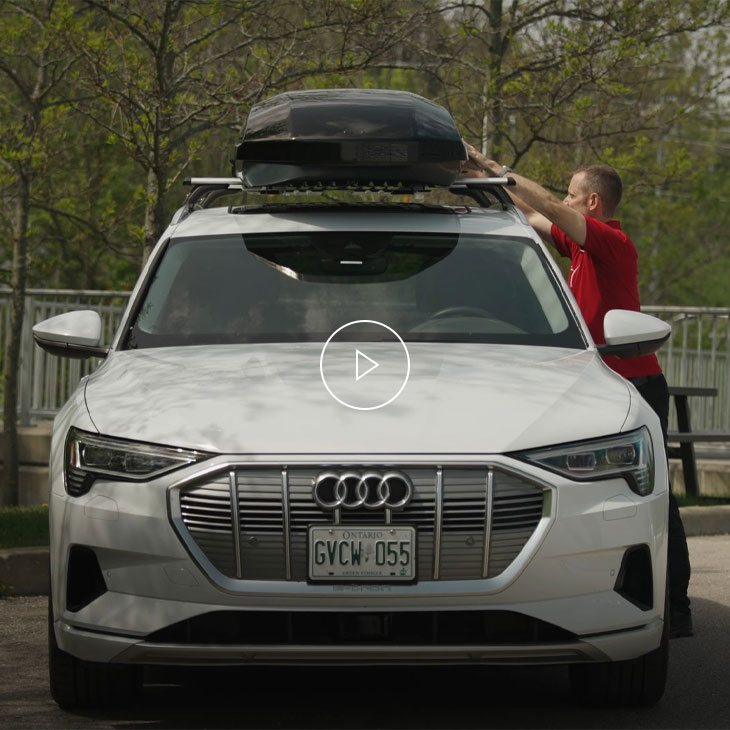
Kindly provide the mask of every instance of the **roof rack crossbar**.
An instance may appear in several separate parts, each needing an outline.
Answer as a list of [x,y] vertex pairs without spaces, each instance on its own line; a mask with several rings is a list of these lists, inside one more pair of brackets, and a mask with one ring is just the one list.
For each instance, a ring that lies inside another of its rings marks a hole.
[[242,187],[243,183],[242,179],[239,177],[192,177],[184,180],[182,184],[187,185],[195,186],[204,185],[218,185],[237,186]]
[[475,193],[488,193],[494,196],[499,202],[504,210],[514,206],[514,202],[504,188],[506,186],[513,186],[517,184],[513,177],[497,177],[493,178],[464,178],[456,180],[448,189],[454,193],[460,193],[469,195],[479,200]]
[[[354,192],[384,192],[408,194],[437,189],[442,186],[436,185],[423,186],[410,184],[381,185],[363,184],[357,185],[297,184],[283,184],[267,186],[247,186],[241,177],[195,177],[184,180],[184,184],[192,186],[183,206],[185,216],[197,208],[207,208],[216,200],[225,195],[238,192],[251,192],[267,194],[278,194],[290,192],[319,192],[336,189]],[[516,184],[514,179],[509,177],[497,177],[493,178],[464,178],[455,180],[451,185],[443,187],[455,194],[467,195],[472,198],[483,208],[491,205],[490,196],[498,201],[504,211],[515,204],[504,189],[505,186],[511,186]]]
[[240,178],[210,177],[212,178],[189,178],[184,180],[182,184],[193,186],[183,203],[184,217],[197,208],[207,208],[213,201],[226,194],[238,192],[243,189],[243,184]]

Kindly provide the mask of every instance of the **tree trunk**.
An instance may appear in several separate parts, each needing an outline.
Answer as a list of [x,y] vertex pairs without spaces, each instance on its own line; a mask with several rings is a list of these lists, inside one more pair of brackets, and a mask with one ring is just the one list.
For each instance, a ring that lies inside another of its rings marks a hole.
[[489,156],[497,160],[501,160],[502,154],[502,140],[503,106],[501,95],[502,78],[501,79],[504,50],[503,31],[503,0],[490,0],[489,19],[490,24],[489,35],[489,88],[487,104],[491,111],[491,139],[487,144]]
[[4,366],[4,394],[3,413],[4,425],[3,454],[3,483],[0,498],[0,503],[7,505],[17,505],[19,501],[19,457],[17,419],[19,363],[24,314],[27,267],[27,237],[29,214],[29,185],[26,177],[22,172],[19,177],[20,187],[16,210],[16,218],[13,235],[13,262],[8,340],[6,346]]
[[150,254],[166,227],[164,197],[166,182],[164,173],[154,168],[150,168],[147,177],[143,256],[142,265],[146,262]]

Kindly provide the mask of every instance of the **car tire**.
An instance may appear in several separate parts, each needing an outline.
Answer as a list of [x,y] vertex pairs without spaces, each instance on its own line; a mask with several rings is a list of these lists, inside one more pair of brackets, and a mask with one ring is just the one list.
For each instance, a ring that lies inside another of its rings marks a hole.
[[668,601],[665,600],[664,627],[660,644],[658,648],[633,660],[569,666],[571,689],[576,699],[584,704],[610,706],[651,706],[661,699],[666,685],[668,665],[669,639]]
[[142,687],[142,667],[133,665],[117,665],[83,661],[60,649],[57,643],[53,623],[53,613],[52,602],[49,595],[48,622],[49,669],[49,679],[51,696],[61,709],[68,710],[129,706],[140,700]]

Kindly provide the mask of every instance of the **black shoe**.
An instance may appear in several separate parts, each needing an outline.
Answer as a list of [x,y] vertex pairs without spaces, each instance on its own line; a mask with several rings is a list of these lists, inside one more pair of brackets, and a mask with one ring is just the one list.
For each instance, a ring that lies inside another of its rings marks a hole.
[[669,621],[669,638],[673,639],[693,636],[692,616],[690,612],[678,611],[670,608]]

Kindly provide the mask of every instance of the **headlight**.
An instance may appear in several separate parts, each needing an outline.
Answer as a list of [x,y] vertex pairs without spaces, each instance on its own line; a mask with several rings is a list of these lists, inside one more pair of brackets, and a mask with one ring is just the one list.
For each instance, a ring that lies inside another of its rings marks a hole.
[[643,427],[633,432],[599,439],[522,452],[514,456],[520,459],[537,464],[545,468],[574,480],[583,481],[612,478],[618,476],[625,478],[632,490],[643,497],[653,492],[654,480],[654,459],[651,438],[647,428]]
[[73,496],[79,496],[88,492],[94,481],[100,478],[108,478],[119,481],[138,481],[147,480],[210,457],[208,453],[106,437],[72,428],[67,435],[65,454],[65,481],[66,491]]

